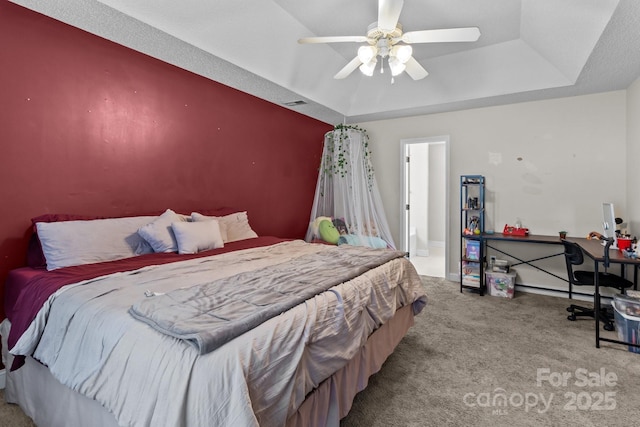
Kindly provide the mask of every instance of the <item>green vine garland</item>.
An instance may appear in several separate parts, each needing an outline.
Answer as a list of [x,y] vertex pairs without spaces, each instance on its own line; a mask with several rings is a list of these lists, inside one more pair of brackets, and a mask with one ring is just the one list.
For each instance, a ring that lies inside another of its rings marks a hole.
[[345,178],[349,172],[349,166],[347,154],[349,149],[349,145],[348,130],[354,130],[360,132],[363,136],[363,159],[369,191],[372,188],[374,172],[371,162],[371,153],[369,145],[369,138],[367,132],[363,129],[356,125],[339,124],[334,127],[334,131],[329,134],[329,143],[322,163],[324,166],[323,174],[327,176],[338,176]]

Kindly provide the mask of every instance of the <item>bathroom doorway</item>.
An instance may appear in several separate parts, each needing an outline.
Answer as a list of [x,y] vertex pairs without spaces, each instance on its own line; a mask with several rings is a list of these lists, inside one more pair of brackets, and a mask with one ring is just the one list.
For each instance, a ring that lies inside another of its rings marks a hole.
[[449,151],[449,136],[431,137],[407,139],[401,141],[402,153],[403,188],[402,207],[403,212],[402,231],[403,250],[409,252],[411,260],[420,274],[435,277],[447,277],[448,255],[447,237],[449,226],[449,193],[448,189]]

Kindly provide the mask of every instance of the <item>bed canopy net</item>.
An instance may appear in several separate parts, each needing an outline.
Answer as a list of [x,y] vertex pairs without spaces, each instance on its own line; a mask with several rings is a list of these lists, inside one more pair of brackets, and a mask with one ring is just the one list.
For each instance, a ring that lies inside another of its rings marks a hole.
[[364,130],[356,126],[344,125],[337,125],[334,130],[325,134],[323,152],[309,226],[305,241],[321,241],[333,244],[347,244],[382,248],[386,247],[395,248],[385,215],[372,167],[368,136]]

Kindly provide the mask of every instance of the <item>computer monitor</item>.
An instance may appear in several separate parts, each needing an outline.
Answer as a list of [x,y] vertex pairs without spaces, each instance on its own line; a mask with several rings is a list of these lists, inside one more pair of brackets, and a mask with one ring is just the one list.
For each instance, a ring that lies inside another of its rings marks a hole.
[[611,246],[617,246],[616,224],[616,220],[613,203],[606,202],[602,204],[603,214],[603,236],[608,239],[613,238],[615,243]]

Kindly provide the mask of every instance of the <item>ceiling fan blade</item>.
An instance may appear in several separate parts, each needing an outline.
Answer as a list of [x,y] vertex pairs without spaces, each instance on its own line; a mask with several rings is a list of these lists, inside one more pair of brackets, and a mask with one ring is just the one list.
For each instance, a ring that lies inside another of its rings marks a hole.
[[378,11],[378,19],[377,24],[378,28],[384,32],[393,32],[396,28],[403,5],[403,0],[379,0]]
[[355,69],[359,67],[362,63],[358,57],[357,56],[353,59],[334,76],[335,79],[343,79],[345,78],[352,73]]
[[428,30],[405,32],[399,40],[409,44],[414,43],[426,43],[449,42],[470,42],[477,41],[480,36],[480,30],[476,27],[469,27],[465,28],[458,28],[446,29]]
[[419,80],[425,78],[429,73],[412,57],[405,63],[406,67],[405,72],[414,80]]
[[297,41],[301,44],[324,43],[349,42],[356,42],[360,43],[369,41],[366,36],[328,36],[326,37],[312,37],[302,38]]

